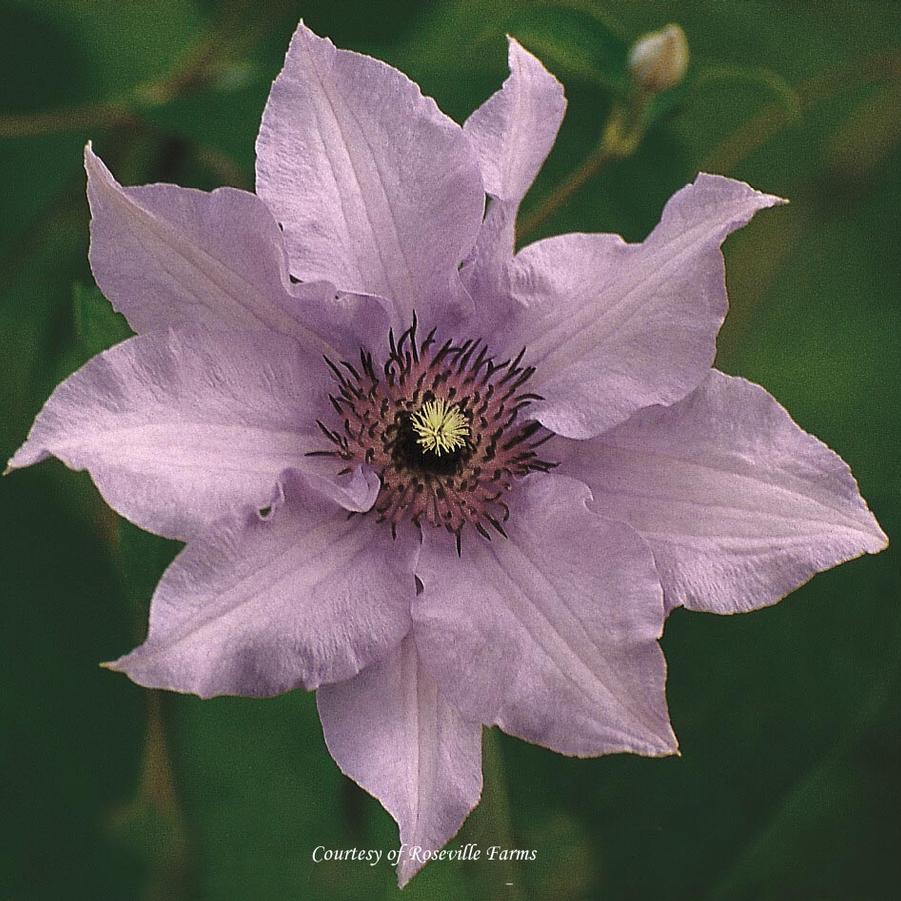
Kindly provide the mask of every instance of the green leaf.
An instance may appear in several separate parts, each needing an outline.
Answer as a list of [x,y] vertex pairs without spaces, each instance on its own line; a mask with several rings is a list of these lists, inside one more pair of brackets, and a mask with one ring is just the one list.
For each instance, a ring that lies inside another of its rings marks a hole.
[[563,80],[580,79],[600,87],[618,96],[624,96],[628,92],[629,80],[626,70],[627,44],[610,26],[606,20],[593,13],[589,6],[549,2],[516,6],[506,22],[511,33],[542,60],[547,67]]

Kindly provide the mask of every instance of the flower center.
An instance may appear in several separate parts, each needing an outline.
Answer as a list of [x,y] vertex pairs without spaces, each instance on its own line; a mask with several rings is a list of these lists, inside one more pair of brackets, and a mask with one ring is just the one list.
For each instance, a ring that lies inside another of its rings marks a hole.
[[449,405],[443,398],[426,402],[418,411],[411,414],[410,421],[413,430],[417,436],[417,442],[425,452],[433,454],[439,457],[443,454],[462,450],[470,431],[468,421],[457,404]]
[[525,410],[541,396],[523,391],[535,368],[522,365],[524,349],[513,359],[497,363],[481,339],[437,343],[434,329],[420,342],[415,317],[412,325],[397,341],[389,331],[389,352],[385,364],[378,369],[369,350],[360,350],[360,369],[347,361],[326,360],[337,387],[329,398],[341,421],[338,427],[317,423],[332,447],[310,453],[314,456],[333,457],[344,463],[337,474],[346,474],[359,464],[369,464],[381,477],[381,488],[371,514],[388,523],[394,535],[401,520],[408,519],[420,528],[427,523],[455,534],[459,554],[462,532],[468,524],[489,541],[492,530],[506,537],[503,525],[511,514],[505,498],[518,479],[532,471],[547,472],[557,464],[540,459],[535,450],[553,436],[537,422],[528,420]]

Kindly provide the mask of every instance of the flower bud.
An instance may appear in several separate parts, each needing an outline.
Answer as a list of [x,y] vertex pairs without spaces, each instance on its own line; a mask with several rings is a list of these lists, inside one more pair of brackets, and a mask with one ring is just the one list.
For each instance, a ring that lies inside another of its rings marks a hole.
[[633,45],[628,56],[628,69],[636,86],[646,93],[655,94],[669,89],[680,83],[684,77],[689,62],[689,51],[685,33],[678,24],[669,24],[662,29],[642,36]]

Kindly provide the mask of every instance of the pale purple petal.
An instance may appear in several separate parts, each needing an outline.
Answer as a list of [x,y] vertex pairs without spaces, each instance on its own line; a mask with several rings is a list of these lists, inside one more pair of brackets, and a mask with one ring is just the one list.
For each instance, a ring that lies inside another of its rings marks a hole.
[[320,411],[323,363],[307,355],[294,340],[269,332],[217,333],[195,328],[136,336],[99,355],[56,388],[35,421],[28,438],[9,463],[11,468],[25,467],[53,455],[73,469],[88,469],[107,503],[128,519],[155,533],[184,540],[202,530],[237,504],[267,505],[279,474],[287,467],[303,467],[310,459],[303,455],[326,444],[313,422]]
[[410,855],[410,849],[437,850],[449,841],[478,802],[482,786],[481,757],[481,724],[466,720],[447,702],[420,660],[411,636],[386,658],[364,670],[354,679],[321,687],[316,696],[327,747],[341,770],[379,800],[399,824],[401,842],[407,846],[397,868],[399,885],[404,886],[424,864]]
[[721,245],[728,234],[748,222],[755,211],[783,202],[732,179],[702,174],[670,199],[656,228],[641,245],[630,245],[614,234],[570,234],[544,240],[527,247],[516,256],[510,272],[513,295],[527,308],[509,328],[509,351],[528,346],[526,362],[537,367],[533,388],[546,399],[535,404],[532,414],[548,428],[567,437],[584,438],[596,436],[645,406],[676,402],[700,384],[714,359],[716,336],[725,315],[727,303]]
[[471,305],[458,276],[458,266],[473,246],[483,216],[484,194],[475,154],[461,130],[402,73],[370,57],[336,49],[330,41],[318,37],[301,23],[291,41],[284,68],[272,86],[257,143],[257,190],[284,227],[292,273],[305,280],[327,279],[343,290],[378,295],[395,303],[395,326],[407,326],[415,308],[423,319],[446,303]]
[[190,542],[165,573],[152,599],[149,632],[146,642],[108,667],[124,672],[140,685],[196,694],[205,697],[226,694],[261,697],[274,695],[301,686],[311,690],[326,682],[349,679],[366,666],[382,658],[400,643],[410,626],[409,605],[415,590],[410,565],[413,558],[414,530],[401,530],[395,543],[389,531],[369,518],[354,516],[312,487],[299,472],[285,473],[284,498],[265,518],[252,509],[218,521],[207,533]]
[[553,475],[531,475],[510,496],[509,541],[498,536],[490,543],[473,534],[457,560],[453,544],[427,531],[416,571],[425,588],[413,604],[414,634],[424,661],[448,698],[465,716],[496,724],[513,735],[563,753],[586,756],[625,751],[649,755],[671,754],[677,749],[664,701],[665,663],[657,642],[662,630],[664,614],[661,590],[650,549],[631,527],[602,518],[586,507],[591,492],[577,480]]
[[369,465],[361,464],[354,467],[351,472],[336,475],[335,457],[314,457],[306,460],[301,467],[308,482],[317,490],[347,510],[354,512],[365,512],[371,509],[376,500],[381,487],[381,482],[377,473]]
[[848,466],[819,440],[803,431],[765,390],[747,381],[712,371],[703,385],[684,400],[668,408],[649,408],[600,438],[570,444],[571,457],[563,463],[565,471],[587,482],[594,493],[593,509],[632,524],[651,545],[663,583],[668,609],[681,604],[692,609],[731,614],[774,603],[819,572],[864,553],[877,553],[888,541],[864,502]]
[[327,283],[292,285],[289,280],[283,235],[267,206],[252,193],[224,187],[211,193],[165,184],[122,188],[88,144],[85,150],[85,165],[88,176],[88,196],[92,213],[90,262],[99,287],[137,333],[196,324],[222,329],[251,330],[270,329],[296,338],[309,348],[332,355],[356,342],[365,329],[352,326],[353,320],[368,319],[370,328],[388,327],[378,305],[363,298],[336,298],[335,288]]
[[491,269],[512,257],[514,245],[514,224],[519,205],[538,173],[553,145],[566,108],[563,87],[537,59],[512,38],[508,38],[508,58],[510,73],[503,86],[470,116],[462,128],[478,153],[485,190],[493,197],[478,243],[471,277],[475,282],[490,281]]

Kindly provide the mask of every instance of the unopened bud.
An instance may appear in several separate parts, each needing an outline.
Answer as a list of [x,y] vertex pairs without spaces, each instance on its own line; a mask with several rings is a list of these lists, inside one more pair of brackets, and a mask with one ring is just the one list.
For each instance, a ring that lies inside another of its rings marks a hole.
[[679,84],[683,79],[687,69],[689,58],[688,43],[683,29],[677,24],[669,24],[662,29],[642,36],[635,42],[630,51],[628,59],[628,68],[634,82],[644,92],[654,94],[667,90]]

